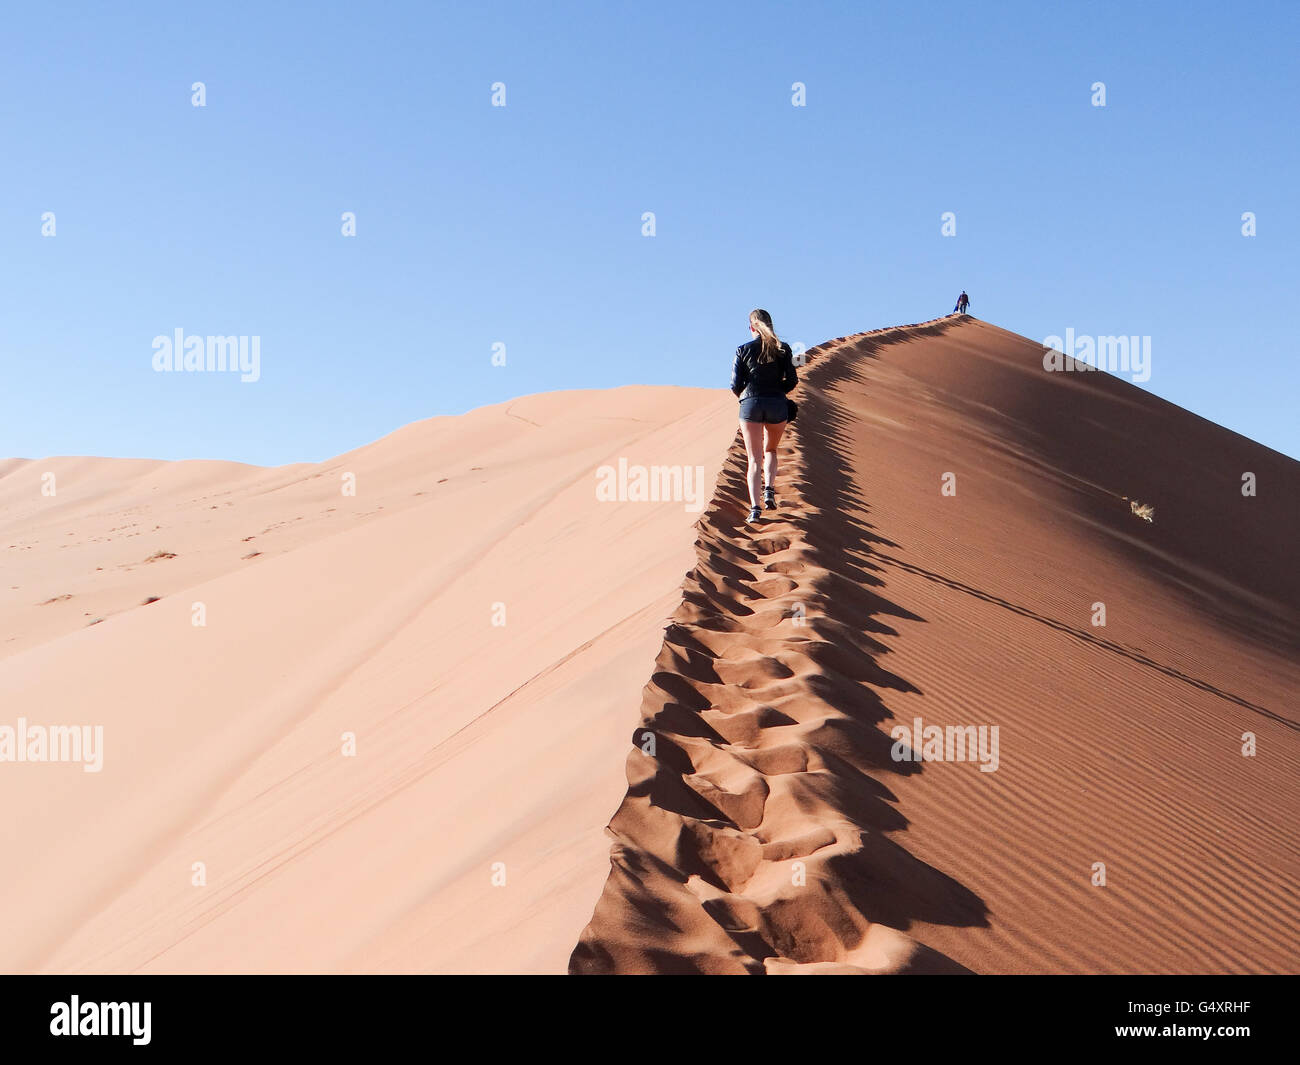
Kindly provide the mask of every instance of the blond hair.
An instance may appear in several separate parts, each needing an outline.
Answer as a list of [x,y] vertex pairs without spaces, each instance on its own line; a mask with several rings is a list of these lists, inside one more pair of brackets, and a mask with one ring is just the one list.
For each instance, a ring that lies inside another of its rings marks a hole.
[[775,332],[770,314],[764,309],[755,309],[750,312],[750,325],[757,331],[761,344],[759,362],[769,362],[779,357],[784,345]]

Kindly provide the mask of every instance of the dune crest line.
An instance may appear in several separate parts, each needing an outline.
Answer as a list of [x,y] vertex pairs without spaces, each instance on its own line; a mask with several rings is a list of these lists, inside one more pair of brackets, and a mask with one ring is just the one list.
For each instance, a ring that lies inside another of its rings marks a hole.
[[[907,824],[892,804],[895,796],[871,774],[919,772],[914,763],[893,762],[878,688],[908,690],[909,683],[878,664],[886,649],[872,634],[894,632],[878,618],[909,613],[876,594],[855,545],[866,531],[847,499],[848,483],[810,483],[804,451],[832,415],[834,400],[818,387],[824,356],[869,336],[882,345],[945,330],[941,320],[838,338],[810,349],[796,394],[802,413],[789,429],[777,483],[778,509],[752,528],[744,524],[745,449],[737,434],[710,503],[698,525],[697,566],[688,574],[644,696],[627,763],[629,790],[607,829],[613,838],[610,877],[569,963],[572,973],[680,972],[731,973],[966,971],[893,927],[915,919],[973,925],[985,920],[981,901],[955,881],[915,858],[885,835]],[[819,452],[818,474],[825,479],[833,459]],[[826,609],[832,594],[839,601],[834,616]]]

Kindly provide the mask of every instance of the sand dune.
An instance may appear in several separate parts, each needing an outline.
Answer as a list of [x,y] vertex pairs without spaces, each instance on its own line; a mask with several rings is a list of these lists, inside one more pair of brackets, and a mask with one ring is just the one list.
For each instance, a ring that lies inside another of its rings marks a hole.
[[[0,482],[0,546],[6,561],[0,624],[0,723],[102,725],[103,770],[54,763],[0,765],[0,799],[21,816],[5,818],[0,909],[0,968],[9,971],[561,971],[608,867],[603,825],[624,786],[621,763],[630,725],[619,712],[646,675],[691,556],[692,513],[682,504],[598,503],[594,471],[607,462],[704,465],[706,501],[735,424],[731,399],[713,390],[632,388],[601,392],[553,393],[411,426],[326,464],[261,469],[231,464],[67,459],[9,463]],[[41,496],[42,473],[55,473],[56,495]],[[341,755],[344,732],[356,734],[356,757]],[[193,886],[193,863],[204,862],[207,886]],[[504,863],[505,885],[493,886],[494,863]],[[356,495],[343,495],[344,475],[355,475]],[[496,603],[504,604],[504,626],[492,625]]]
[[[547,394],[411,426],[330,462],[267,469],[228,463],[73,458],[0,461],[0,729],[17,724],[102,726],[103,769],[37,762],[0,764],[4,864],[0,892],[0,970],[28,972],[684,972],[789,974],[935,972],[1294,972],[1300,947],[1297,771],[1300,767],[1300,570],[1293,554],[1300,500],[1298,464],[1103,373],[1044,373],[1041,346],[978,320],[951,318],[837,339],[812,350],[778,485],[780,508],[748,526],[734,400],[725,391],[653,388]],[[704,468],[702,515],[682,503],[601,502],[597,470],[625,463]],[[892,729],[916,723],[998,739],[961,760],[902,760]],[[1258,495],[1242,496],[1242,473],[1256,474]]]
[[[953,318],[835,340],[812,351],[776,511],[756,529],[743,524],[743,455],[735,443],[697,541],[697,559],[643,695],[625,798],[612,819],[611,875],[569,964],[577,972],[1294,972],[1300,952],[1300,843],[1296,836],[1300,761],[1296,530],[1300,509],[1300,466],[1103,373],[1044,373],[1041,345],[972,319]],[[998,726],[998,760],[896,760],[891,728]],[[1154,524],[1134,516],[1131,499],[1154,506]],[[1256,473],[1259,495],[1242,496],[1242,472]],[[1256,736],[1257,754],[1243,757],[1243,734]]]

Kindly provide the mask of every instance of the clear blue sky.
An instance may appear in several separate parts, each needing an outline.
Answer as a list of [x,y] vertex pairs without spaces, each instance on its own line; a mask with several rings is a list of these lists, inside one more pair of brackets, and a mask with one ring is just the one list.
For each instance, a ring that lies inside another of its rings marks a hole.
[[[0,457],[70,454],[233,459],[266,464],[325,459],[415,421],[538,391],[642,383],[723,387],[751,306],[768,307],[782,335],[810,346],[828,337],[946,314],[964,286],[976,315],[1025,335],[1134,334],[1152,337],[1150,391],[1292,456],[1300,456],[1297,223],[1300,5],[1294,3],[938,4],[171,4],[8,5],[0,16]],[[153,372],[152,338],[180,327],[188,334],[259,335],[262,378]],[[942,212],[957,213],[957,237],[940,236]],[[340,235],[342,211],[356,212],[357,237]],[[1258,236],[1241,236],[1242,212],[1256,213]],[[191,107],[192,82],[206,83],[206,108]],[[491,84],[506,83],[506,108],[491,107]],[[657,236],[641,236],[642,212],[656,212]],[[791,106],[793,82],[807,84],[807,107]],[[1091,106],[1093,82],[1106,83],[1107,107]],[[506,343],[507,366],[489,364],[495,342]],[[45,211],[55,212],[57,236],[40,235]]]

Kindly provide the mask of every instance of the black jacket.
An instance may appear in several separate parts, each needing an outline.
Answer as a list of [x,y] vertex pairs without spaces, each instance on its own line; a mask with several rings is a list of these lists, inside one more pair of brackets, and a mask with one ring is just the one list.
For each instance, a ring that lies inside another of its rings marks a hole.
[[783,343],[780,355],[768,363],[760,362],[761,341],[757,338],[737,348],[733,363],[731,389],[740,399],[755,397],[779,397],[788,394],[797,385],[797,375],[790,347]]

